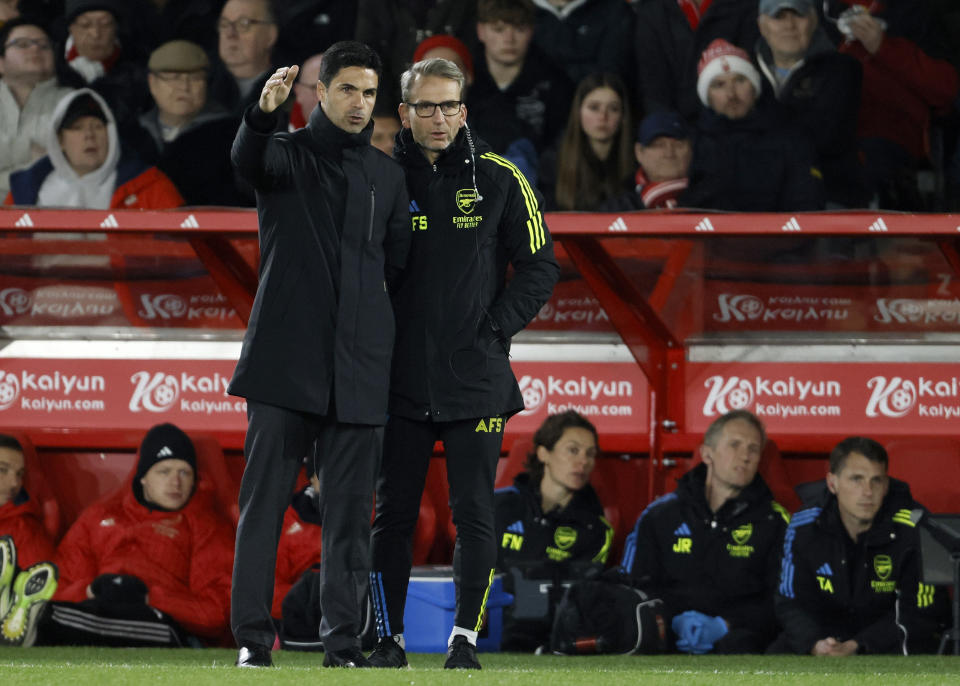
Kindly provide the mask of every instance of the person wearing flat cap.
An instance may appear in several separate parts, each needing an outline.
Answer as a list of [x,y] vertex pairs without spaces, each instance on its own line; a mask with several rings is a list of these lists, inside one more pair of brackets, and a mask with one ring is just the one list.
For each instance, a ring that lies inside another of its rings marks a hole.
[[186,205],[247,205],[249,200],[238,189],[230,160],[230,149],[240,120],[208,97],[209,61],[203,49],[195,43],[183,40],[172,40],[161,45],[153,51],[148,62],[148,84],[155,106],[138,118],[143,133],[138,148],[143,158],[154,162],[174,183],[183,197]]
[[121,42],[121,34],[127,3],[120,0],[67,0],[64,9],[67,32],[62,58],[67,68],[61,69],[60,78],[64,85],[74,88],[90,87],[104,97],[113,111],[123,137],[136,126],[136,116],[147,107],[148,98],[142,55],[135,54],[139,44],[133,37],[125,35]]
[[68,93],[59,103],[53,113],[47,136],[47,154],[31,166],[10,175],[10,190],[4,204],[97,209],[123,208],[132,209],[161,209],[182,206],[183,199],[169,178],[154,166],[147,165],[128,147],[124,148],[121,144],[114,115],[102,97],[88,87]]
[[613,198],[600,207],[601,211],[626,211],[648,209],[674,208],[679,206],[679,196],[688,186],[688,173],[691,162],[693,147],[691,131],[678,113],[669,111],[659,111],[646,116],[638,128],[634,150],[638,165],[635,189]]
[[61,576],[57,592],[41,613],[27,613],[36,624],[34,645],[174,646],[200,646],[202,641],[215,640],[226,632],[233,538],[231,523],[216,509],[212,487],[197,473],[197,453],[189,436],[172,423],[154,426],[144,435],[132,473],[120,489],[84,510],[59,544],[55,560]]

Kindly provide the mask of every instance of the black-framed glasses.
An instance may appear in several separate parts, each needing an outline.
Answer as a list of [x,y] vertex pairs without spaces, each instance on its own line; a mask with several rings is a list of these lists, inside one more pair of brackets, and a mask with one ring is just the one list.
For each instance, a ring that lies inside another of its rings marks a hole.
[[194,70],[196,71],[184,72],[160,71],[156,71],[150,72],[159,80],[166,83],[172,83],[176,82],[183,83],[200,83],[206,81],[207,75],[206,70]]
[[216,24],[217,32],[226,32],[233,29],[240,33],[247,33],[257,25],[266,24],[272,24],[272,21],[255,19],[247,17],[241,17],[234,21],[221,17]]
[[45,38],[41,39],[17,38],[9,41],[5,44],[4,48],[13,48],[25,50],[31,47],[36,47],[44,51],[52,49],[50,41]]
[[408,107],[412,107],[417,115],[422,118],[428,118],[434,116],[437,107],[439,107],[442,114],[446,116],[452,116],[459,113],[463,102],[456,99],[439,103],[424,101],[413,103],[406,103]]

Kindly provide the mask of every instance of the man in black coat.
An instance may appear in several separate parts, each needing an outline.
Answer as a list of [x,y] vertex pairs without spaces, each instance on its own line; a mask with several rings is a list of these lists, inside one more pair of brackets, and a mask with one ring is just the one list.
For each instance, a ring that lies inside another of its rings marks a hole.
[[803,132],[781,121],[772,103],[760,99],[761,78],[746,52],[718,38],[704,52],[700,62],[697,91],[705,108],[700,115],[689,177],[689,186],[680,198],[681,206],[745,212],[757,211],[788,212],[823,209],[825,200],[821,174],[814,154]]
[[756,61],[763,78],[763,97],[775,99],[780,107],[780,120],[803,131],[814,146],[823,173],[827,202],[834,204],[831,209],[865,207],[869,200],[862,168],[857,157],[857,123],[863,69],[854,57],[837,52],[819,23],[814,0],[762,0],[759,6],[758,23],[761,35],[755,49]]
[[138,142],[142,159],[153,163],[171,179],[183,197],[185,205],[215,205],[236,206],[253,204],[252,190],[247,197],[236,184],[230,157],[230,150],[240,119],[207,97],[208,59],[200,45],[188,41],[174,40],[165,43],[152,52],[148,65],[148,84],[156,106],[138,118],[143,134]]
[[[377,485],[377,512],[373,527],[372,593],[380,640],[370,659],[378,667],[406,666],[402,635],[404,606],[411,567],[411,542],[433,446],[438,439],[444,442],[452,514],[458,533],[453,562],[457,601],[453,630],[448,643],[447,668],[479,668],[475,648],[497,559],[494,520],[494,479],[506,420],[524,406],[508,357],[510,338],[526,326],[548,299],[559,274],[550,238],[531,185],[512,163],[492,152],[466,128],[466,109],[462,102],[464,76],[453,63],[437,57],[416,63],[402,78],[401,132],[397,138],[396,156],[405,169],[411,198],[413,236],[409,264],[395,298],[398,326],[390,393],[390,417],[384,436],[384,459]],[[514,269],[510,282],[505,281],[508,264]]]
[[240,358],[228,392],[247,398],[249,424],[245,446],[246,465],[239,495],[240,512],[232,592],[232,630],[240,647],[239,666],[268,666],[275,631],[270,616],[277,542],[284,513],[303,457],[309,455],[322,484],[321,638],[326,648],[325,665],[368,666],[358,643],[369,570],[369,525],[373,486],[379,461],[394,337],[394,320],[390,294],[406,261],[410,237],[407,195],[401,168],[369,144],[381,64],[378,56],[366,45],[341,41],[324,53],[317,89],[320,104],[311,115],[308,126],[293,133],[275,133],[279,120],[276,109],[287,99],[299,67],[279,68],[267,81],[259,101],[245,112],[231,155],[239,174],[256,189],[260,229],[260,281]]

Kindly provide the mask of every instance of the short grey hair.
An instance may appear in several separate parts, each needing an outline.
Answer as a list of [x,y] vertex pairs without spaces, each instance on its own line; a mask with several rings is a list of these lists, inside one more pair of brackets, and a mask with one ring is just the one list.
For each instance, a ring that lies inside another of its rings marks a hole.
[[747,422],[753,426],[760,435],[762,449],[766,443],[766,431],[764,425],[754,414],[747,410],[743,409],[738,409],[726,413],[718,418],[710,425],[705,433],[703,440],[704,444],[712,448],[716,448],[716,444],[725,426],[729,423],[736,420],[742,420]]
[[404,103],[409,103],[415,86],[418,80],[424,77],[432,76],[449,79],[457,82],[459,89],[460,97],[462,98],[465,85],[465,77],[456,64],[449,60],[442,58],[429,58],[415,63],[401,75],[401,95]]

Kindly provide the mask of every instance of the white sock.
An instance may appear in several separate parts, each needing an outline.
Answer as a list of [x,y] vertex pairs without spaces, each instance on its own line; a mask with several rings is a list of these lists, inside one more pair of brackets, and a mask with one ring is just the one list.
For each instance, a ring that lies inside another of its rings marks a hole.
[[455,625],[448,640],[448,647],[451,645],[455,636],[460,635],[465,636],[470,644],[476,646],[478,634],[478,631],[471,631]]
[[391,638],[403,649],[405,650],[405,641],[404,637],[402,633],[391,636]]

